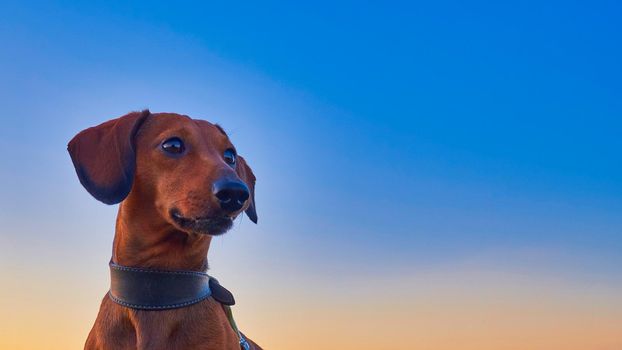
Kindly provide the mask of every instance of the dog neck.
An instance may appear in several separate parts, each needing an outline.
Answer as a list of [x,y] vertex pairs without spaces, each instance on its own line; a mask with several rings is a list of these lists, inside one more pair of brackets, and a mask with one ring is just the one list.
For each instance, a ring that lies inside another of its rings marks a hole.
[[154,204],[148,204],[144,200],[137,203],[131,195],[120,204],[117,217],[112,260],[115,263],[126,266],[164,269],[169,270],[183,270],[206,271],[208,266],[207,256],[212,236],[199,234],[191,234],[178,230],[165,220],[156,209]]

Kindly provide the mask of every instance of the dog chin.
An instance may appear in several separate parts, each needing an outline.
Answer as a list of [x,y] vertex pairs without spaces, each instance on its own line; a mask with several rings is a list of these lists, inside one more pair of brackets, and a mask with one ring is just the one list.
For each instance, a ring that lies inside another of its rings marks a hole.
[[181,229],[186,232],[191,233],[205,234],[215,236],[221,235],[228,231],[233,226],[233,218],[225,216],[209,217],[184,217],[178,210],[174,209],[170,211],[170,215],[175,224]]

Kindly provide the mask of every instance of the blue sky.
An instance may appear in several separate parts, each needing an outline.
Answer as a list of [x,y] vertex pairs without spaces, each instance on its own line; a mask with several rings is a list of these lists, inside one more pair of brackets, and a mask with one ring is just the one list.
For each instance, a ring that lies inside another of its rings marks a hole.
[[[0,147],[6,151],[0,173],[2,195],[0,232],[20,256],[28,256],[25,241],[34,240],[46,247],[64,246],[67,240],[103,258],[109,251],[114,210],[94,202],[80,187],[64,149],[67,141],[79,130],[136,109],[179,112],[221,123],[257,172],[259,227],[242,220],[240,231],[258,232],[243,249],[265,251],[274,268],[279,262],[318,274],[378,273],[416,270],[419,266],[459,264],[473,260],[496,267],[505,263],[574,276],[578,272],[590,278],[617,279],[622,256],[622,137],[622,67],[620,5],[615,2],[443,2],[431,4],[385,3],[274,3],[225,5],[183,1],[173,8],[168,2],[60,2],[27,4],[7,2],[0,5],[0,91],[3,107]],[[90,223],[98,227],[99,238],[81,236],[79,230]],[[244,238],[222,238],[242,245]],[[64,233],[51,240],[49,231]],[[222,247],[228,254],[240,247]]]
[[[80,130],[134,110],[171,111],[221,123],[258,177],[256,196],[259,226],[240,218],[231,233],[215,239],[210,250],[211,271],[237,295],[239,323],[271,348],[290,348],[300,339],[343,339],[337,329],[352,330],[370,305],[381,305],[386,314],[371,314],[386,330],[376,330],[348,345],[358,349],[374,348],[372,333],[382,345],[398,330],[390,321],[418,322],[420,333],[433,338],[419,348],[451,349],[456,342],[484,350],[491,333],[535,350],[537,346],[521,342],[548,338],[547,348],[605,348],[604,341],[619,339],[619,330],[600,327],[622,314],[620,305],[622,250],[622,86],[621,5],[616,1],[438,2],[429,3],[295,2],[227,5],[202,2],[114,2],[108,1],[2,2],[0,8],[0,95],[2,103],[0,149],[4,150],[0,170],[0,263],[11,288],[0,291],[17,312],[3,327],[10,331],[0,338],[0,347],[16,348],[33,327],[50,331],[31,341],[70,349],[82,344],[105,290],[116,209],[93,200],[78,183],[65,144]],[[465,338],[453,338],[445,329],[464,319]],[[317,319],[334,313],[328,335]],[[59,311],[68,321],[49,329]],[[378,285],[393,297],[378,298]],[[489,325],[508,325],[495,334]],[[485,326],[477,339],[477,319]],[[47,281],[45,289],[31,281]],[[339,324],[342,314],[353,318]],[[297,313],[301,304],[311,311]]]

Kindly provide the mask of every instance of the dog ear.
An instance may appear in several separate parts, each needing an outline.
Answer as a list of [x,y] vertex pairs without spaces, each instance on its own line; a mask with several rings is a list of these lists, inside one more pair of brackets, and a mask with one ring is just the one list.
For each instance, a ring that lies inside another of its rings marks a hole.
[[238,164],[236,168],[236,171],[240,177],[246,184],[249,188],[250,192],[250,203],[248,207],[245,211],[250,220],[256,224],[258,219],[256,211],[255,200],[255,184],[256,180],[255,176],[243,157],[238,155],[237,160]]
[[127,197],[131,189],[135,172],[136,160],[134,139],[137,132],[142,124],[151,113],[147,110],[140,112],[133,112],[121,117],[108,121],[97,126],[86,129],[77,134],[68,144],[68,150],[80,182],[90,194],[98,200],[106,204],[117,204]]

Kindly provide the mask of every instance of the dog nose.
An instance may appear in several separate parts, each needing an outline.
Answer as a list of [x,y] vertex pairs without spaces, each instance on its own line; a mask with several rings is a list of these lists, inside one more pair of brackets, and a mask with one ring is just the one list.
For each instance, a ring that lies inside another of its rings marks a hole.
[[234,212],[241,209],[249,197],[249,191],[247,186],[243,183],[239,181],[223,180],[216,181],[213,186],[213,192],[219,202],[221,209],[230,212]]

